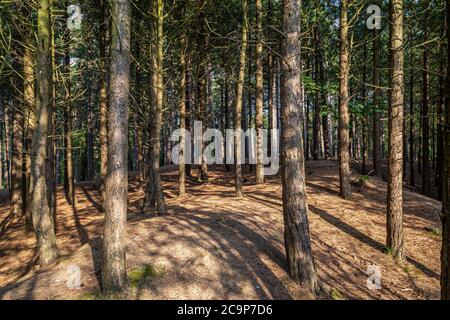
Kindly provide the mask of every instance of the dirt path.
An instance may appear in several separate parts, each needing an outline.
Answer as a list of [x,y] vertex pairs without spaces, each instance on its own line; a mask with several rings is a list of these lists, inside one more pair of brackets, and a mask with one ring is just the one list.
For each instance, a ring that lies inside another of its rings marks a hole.
[[[251,186],[252,177],[248,177],[245,187],[246,199],[238,200],[234,197],[233,176],[219,171],[212,171],[211,183],[205,186],[192,184],[188,187],[189,196],[176,198],[176,172],[170,170],[164,174],[164,185],[171,216],[146,219],[138,214],[142,195],[137,192],[134,184],[130,184],[128,264],[133,286],[129,298],[148,299],[310,299],[286,274],[284,258],[281,185],[278,179],[272,179],[262,186]],[[386,184],[374,177],[363,190],[356,190],[352,201],[341,200],[338,196],[337,163],[328,161],[307,164],[311,230],[316,264],[321,279],[331,287],[335,298],[366,299],[439,299],[439,272],[440,236],[426,230],[439,227],[439,202],[405,190],[405,239],[408,262],[406,266],[397,266],[383,250],[385,231],[385,206]],[[34,250],[35,242],[33,234],[26,234],[21,226],[13,226],[0,236],[0,299],[85,299],[99,297],[99,267],[101,263],[101,238],[103,215],[98,211],[100,202],[98,193],[85,183],[77,187],[78,205],[75,213],[67,204],[61,189],[58,193],[58,241],[63,256],[55,265],[40,269],[35,266]],[[382,290],[368,290],[366,270],[371,263],[381,267]],[[81,272],[82,288],[70,290],[66,286],[68,266],[79,265]],[[4,217],[7,209],[4,205],[0,210],[0,222]]]

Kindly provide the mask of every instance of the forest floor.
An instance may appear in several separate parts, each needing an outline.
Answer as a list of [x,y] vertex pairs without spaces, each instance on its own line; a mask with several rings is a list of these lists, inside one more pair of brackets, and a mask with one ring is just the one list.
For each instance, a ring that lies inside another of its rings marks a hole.
[[[281,184],[279,178],[271,178],[263,185],[255,187],[253,175],[247,175],[244,190],[247,198],[237,200],[234,196],[234,177],[232,173],[224,173],[222,168],[214,168],[210,173],[210,183],[204,186],[190,181],[187,196],[177,198],[177,172],[175,166],[164,169],[164,188],[170,215],[162,217],[144,217],[139,214],[143,194],[138,191],[135,182],[130,183],[127,263],[132,285],[128,298],[137,299],[305,299],[312,298],[290,279],[286,271],[284,250]],[[353,199],[345,202],[338,195],[339,180],[337,161],[321,161],[307,163],[307,187],[310,210],[309,215],[315,261],[320,279],[332,289],[334,299],[438,299],[441,243],[439,213],[441,203],[404,189],[404,218],[407,261],[406,265],[397,265],[384,250],[385,234],[386,183],[374,177],[363,187],[355,187]],[[0,235],[0,299],[99,299],[103,215],[100,210],[99,193],[88,183],[81,183],[76,186],[78,203],[75,211],[67,204],[62,188],[58,188],[57,238],[62,257],[50,267],[40,268],[36,265],[34,234],[24,232],[24,225],[13,225]],[[367,268],[373,264],[380,267],[382,286],[381,290],[369,290],[367,286]],[[82,283],[80,289],[68,289],[67,282],[68,268],[73,265],[80,266]],[[0,222],[7,216],[8,204],[0,206]]]

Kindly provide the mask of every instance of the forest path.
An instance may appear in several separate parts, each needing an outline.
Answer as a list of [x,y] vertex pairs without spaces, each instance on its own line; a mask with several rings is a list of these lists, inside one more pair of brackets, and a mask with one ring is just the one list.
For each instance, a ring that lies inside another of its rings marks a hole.
[[[128,263],[133,286],[129,298],[142,299],[302,299],[311,298],[288,277],[285,266],[281,190],[279,178],[271,178],[262,186],[253,186],[254,177],[247,174],[244,188],[246,199],[234,198],[233,175],[224,173],[220,167],[210,171],[211,183],[202,186],[192,182],[188,188],[189,196],[177,197],[177,174],[175,166],[164,170],[164,187],[171,216],[162,217],[142,217],[138,212],[143,195],[137,191],[135,183],[130,184]],[[430,231],[440,227],[439,216],[440,204],[436,201],[405,190],[405,239],[408,264],[398,267],[384,251],[386,183],[373,177],[365,187],[355,191],[352,201],[341,200],[338,195],[337,161],[320,161],[307,163],[307,181],[311,231],[316,265],[321,279],[334,289],[334,298],[367,299],[439,299],[440,236]],[[99,194],[87,182],[77,185],[77,208],[75,212],[67,205],[62,189],[58,188],[58,241],[62,256],[54,265],[44,268],[36,267],[34,254],[35,242],[34,235],[25,233],[22,226],[14,225],[0,236],[0,299],[98,299],[103,215],[99,210]],[[366,284],[368,267],[371,263],[380,266],[382,290],[369,290]],[[74,265],[81,269],[82,289],[69,289],[66,284],[69,267]],[[5,204],[0,209],[0,221],[4,218],[7,208]]]

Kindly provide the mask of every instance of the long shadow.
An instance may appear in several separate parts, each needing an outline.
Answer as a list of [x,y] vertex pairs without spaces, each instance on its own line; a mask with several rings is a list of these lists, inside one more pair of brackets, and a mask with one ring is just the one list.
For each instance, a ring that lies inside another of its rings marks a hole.
[[86,188],[87,187],[81,186],[80,187],[85,195],[87,199],[95,208],[98,212],[103,212],[103,208],[101,204],[94,200]]
[[[78,232],[80,240],[82,245],[89,244],[91,251],[91,255],[92,255],[95,274],[99,287],[101,290],[103,289],[102,284],[101,276],[102,262],[102,258],[101,254],[102,250],[100,250],[102,246],[101,243],[102,239],[98,238],[91,240],[87,231],[83,225],[82,225],[80,217],[77,208],[73,207],[74,220],[76,228]],[[85,193],[86,191],[82,188]]]
[[[385,246],[377,241],[371,238],[360,231],[351,226],[337,218],[331,215],[325,211],[311,205],[309,205],[310,210],[332,225],[351,236],[360,241],[379,251],[384,252]],[[407,261],[412,264],[418,269],[428,276],[438,279],[441,277],[437,273],[431,270],[419,262],[410,257],[407,257]]]

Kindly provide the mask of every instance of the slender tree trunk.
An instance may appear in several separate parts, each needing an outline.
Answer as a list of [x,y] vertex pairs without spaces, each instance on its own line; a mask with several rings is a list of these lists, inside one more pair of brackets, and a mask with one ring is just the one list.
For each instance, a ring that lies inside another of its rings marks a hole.
[[179,168],[179,196],[183,196],[186,192],[186,167],[185,162],[186,152],[185,148],[186,144],[186,132],[185,134],[186,126],[186,57],[187,43],[186,34],[187,33],[183,32],[180,39],[180,52],[179,56],[180,60],[180,71],[179,98],[180,127],[181,133],[180,131]]
[[70,49],[70,37],[65,39],[66,48],[64,60],[65,73],[67,78],[65,86],[64,109],[64,141],[65,155],[64,159],[65,163],[64,168],[64,189],[69,205],[75,207],[75,199],[74,176],[73,156],[72,149],[72,130],[73,126],[72,107],[72,81]]
[[52,114],[51,116],[53,94],[52,87],[51,22],[51,8],[49,0],[39,0],[38,16],[37,69],[37,103],[36,107],[37,121],[32,143],[31,166],[30,210],[32,217],[37,243],[40,264],[45,265],[49,264],[57,258],[58,254],[54,225],[55,224],[51,209],[53,204],[48,197],[48,192],[52,191],[47,179],[49,173],[46,159],[49,157],[48,152],[48,134],[50,134]]
[[282,137],[281,148],[284,220],[285,230],[285,243],[289,275],[303,287],[314,293],[321,293],[321,288],[316,274],[310,239],[309,226],[307,214],[308,210],[306,192],[303,141],[301,124],[301,111],[298,105],[301,98],[301,86],[300,75],[301,71],[300,50],[300,0],[284,0],[283,5],[283,30],[285,38],[282,44],[282,54],[283,58],[281,87],[282,109]]
[[144,201],[143,212],[154,211],[159,215],[165,215],[167,212],[161,181],[160,166],[161,133],[164,91],[163,70],[164,46],[163,32],[164,12],[164,4],[162,0],[152,0],[151,6],[152,14],[154,17],[153,30],[156,40],[151,45],[152,80],[152,113],[151,117],[152,121],[150,131],[150,147],[148,151],[148,171],[146,193]]
[[396,260],[401,261],[405,260],[403,228],[403,191],[402,189],[403,179],[403,104],[404,100],[403,93],[404,80],[403,63],[404,58],[403,53],[403,0],[390,0],[390,56],[391,64],[389,82],[390,80],[389,103],[389,158],[388,181],[387,214],[387,246]]
[[[415,149],[414,144],[415,146],[414,129],[414,76],[413,69],[411,69],[410,74],[410,130],[410,153],[409,164],[410,184],[413,188],[415,185]],[[411,49],[411,65],[414,65],[412,60],[414,56]]]
[[[450,197],[449,193],[450,187],[450,64],[447,64],[446,96],[445,103],[445,117],[444,136],[445,164],[443,167],[443,198],[442,221],[442,240],[441,263],[441,296],[442,300],[450,300]],[[450,0],[446,0],[447,21],[447,25],[450,24]],[[447,40],[450,44],[450,29],[447,28]],[[447,61],[450,61],[450,50],[447,49]]]
[[[15,98],[15,104],[12,113],[12,142],[11,146],[12,160],[12,166],[11,170],[12,176],[12,189],[11,202],[12,216],[19,219],[24,216],[23,209],[23,195],[22,190],[23,176],[22,172],[23,158],[23,138],[24,126],[23,109],[22,104],[19,99]],[[23,82],[18,79],[16,86],[21,92]]]
[[264,183],[264,150],[263,145],[264,141],[263,130],[263,106],[264,102],[263,75],[263,17],[262,0],[256,0],[256,26],[257,32],[256,55],[256,118],[257,146],[256,182],[256,184],[260,184]]
[[[425,45],[423,55],[423,85],[422,116],[423,125],[422,128],[422,140],[423,146],[422,159],[422,193],[426,195],[430,195],[430,140],[429,133],[430,135],[429,118],[429,74],[428,49]],[[425,33],[424,42],[428,42],[428,28],[426,27]]]
[[107,64],[107,52],[106,48],[107,26],[108,25],[106,17],[107,7],[107,0],[100,0],[99,13],[99,22],[100,30],[98,38],[99,42],[100,57],[99,62],[99,129],[100,151],[100,167],[101,189],[101,194],[102,202],[104,203],[106,195],[105,194],[105,184],[108,168],[108,119],[107,82],[106,71],[108,67]]
[[130,20],[131,12],[129,0],[113,0],[111,13],[114,23],[112,27],[111,57],[109,93],[109,125],[108,172],[105,183],[105,220],[103,250],[102,284],[104,293],[108,295],[123,291],[127,285],[126,260],[126,240],[128,181],[128,130],[130,59]]
[[381,177],[382,175],[382,155],[381,136],[381,132],[380,113],[381,105],[380,72],[381,65],[380,64],[380,54],[381,48],[380,41],[380,32],[378,29],[374,29],[373,52],[373,83],[374,87],[373,100],[374,101],[373,108],[373,160],[374,172],[376,176]]
[[238,78],[236,90],[235,122],[235,177],[236,197],[244,197],[243,189],[242,166],[243,160],[241,151],[242,147],[241,137],[242,135],[242,117],[243,95],[245,79],[246,54],[247,50],[248,24],[248,5],[247,0],[242,0],[243,19],[242,30],[242,34],[240,54]]
[[25,110],[25,131],[24,135],[25,143],[24,164],[23,193],[24,209],[26,217],[26,228],[29,232],[32,228],[32,216],[29,208],[30,199],[27,198],[31,192],[30,189],[31,161],[31,149],[36,118],[35,109],[35,79],[34,70],[35,66],[32,51],[30,47],[32,44],[32,39],[31,34],[25,34],[25,40],[23,63],[24,98]]
[[349,98],[348,86],[350,67],[350,58],[348,32],[349,31],[348,20],[348,1],[346,0],[341,1],[340,16],[340,81],[339,90],[340,94],[339,103],[339,161],[340,183],[340,194],[343,199],[350,199],[352,192],[350,182],[350,157],[349,150],[350,146],[349,127],[349,112],[348,108]]

